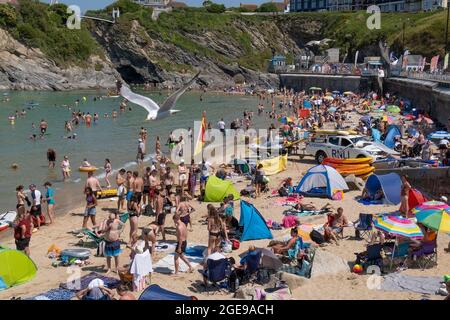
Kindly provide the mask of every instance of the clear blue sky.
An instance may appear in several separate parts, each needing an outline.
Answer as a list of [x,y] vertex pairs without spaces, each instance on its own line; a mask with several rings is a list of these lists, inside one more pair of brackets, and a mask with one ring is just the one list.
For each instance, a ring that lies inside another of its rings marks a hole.
[[[96,9],[103,8],[115,1],[111,0],[60,0],[60,3],[64,3],[70,5],[72,4],[80,6],[81,10],[83,11],[91,9]],[[270,2],[270,0],[213,0],[213,2],[218,3],[223,3],[228,7],[239,6],[240,3],[247,3],[258,4],[266,2]],[[204,0],[178,0],[186,3],[191,6],[201,6]],[[50,0],[43,0],[43,2],[50,2]]]

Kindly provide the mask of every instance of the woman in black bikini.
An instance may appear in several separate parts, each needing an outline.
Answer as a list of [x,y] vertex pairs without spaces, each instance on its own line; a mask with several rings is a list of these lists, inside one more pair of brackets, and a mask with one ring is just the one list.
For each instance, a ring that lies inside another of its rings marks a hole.
[[221,238],[221,234],[224,229],[223,223],[219,216],[217,209],[209,203],[207,207],[208,211],[208,226],[209,236],[208,243],[207,256],[209,256],[215,247],[220,245]]
[[132,242],[134,233],[137,233],[138,227],[138,216],[139,218],[141,212],[141,208],[139,204],[138,199],[136,195],[133,195],[130,200],[128,207],[129,216],[130,220],[130,243]]

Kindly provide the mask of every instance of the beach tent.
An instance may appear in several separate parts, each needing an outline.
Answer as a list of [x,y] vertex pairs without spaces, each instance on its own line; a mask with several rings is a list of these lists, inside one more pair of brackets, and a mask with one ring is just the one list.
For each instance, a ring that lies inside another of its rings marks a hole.
[[228,163],[236,167],[239,167],[242,173],[246,174],[247,173],[251,173],[251,168],[248,162],[244,160],[240,159],[233,159]]
[[312,105],[310,101],[306,100],[304,100],[303,103],[303,107],[307,109],[312,109]]
[[240,206],[240,215],[239,226],[243,228],[242,234],[240,240],[241,241],[245,241],[263,239],[273,239],[272,233],[268,227],[265,220],[259,211],[251,204],[241,199]]
[[395,137],[397,136],[401,136],[401,132],[398,126],[394,125],[392,125],[388,127],[386,137],[384,141],[384,145],[391,149],[394,148],[395,144]]
[[408,204],[409,212],[416,207],[427,201],[426,197],[418,190],[413,188],[412,187],[409,191],[408,198]]
[[8,249],[9,248],[0,247],[0,282],[3,282],[7,288],[25,283],[33,279],[36,274],[37,268],[35,264],[27,255],[20,251]]
[[378,129],[372,128],[372,138],[373,138],[375,142],[381,142],[381,133]]
[[221,202],[224,198],[230,194],[233,194],[235,200],[239,200],[240,196],[239,192],[235,189],[232,182],[228,180],[223,180],[213,175],[209,177],[206,184],[205,193],[205,202]]
[[177,293],[166,290],[155,284],[153,284],[146,288],[139,298],[139,300],[175,300],[179,301],[184,300],[197,300],[195,297],[182,295]]
[[396,173],[391,173],[384,175],[379,175],[373,174],[369,176],[366,182],[365,187],[369,194],[369,195],[373,196],[378,190],[382,189],[385,198],[388,203],[396,205],[400,203],[401,180],[400,176]]
[[262,164],[265,175],[270,176],[286,170],[288,158],[287,154],[285,155],[281,155],[277,157],[260,161],[257,165]]
[[347,183],[338,171],[331,166],[323,165],[318,165],[309,169],[296,188],[296,193],[300,193],[309,196],[325,197],[332,198],[333,193],[338,190],[344,191],[349,189]]

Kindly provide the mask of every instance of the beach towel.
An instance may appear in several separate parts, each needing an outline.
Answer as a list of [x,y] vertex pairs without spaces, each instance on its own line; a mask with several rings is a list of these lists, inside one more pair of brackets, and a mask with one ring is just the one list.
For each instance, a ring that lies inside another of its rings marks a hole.
[[[191,264],[192,268],[196,268],[198,265],[204,261],[203,253],[207,247],[202,245],[192,245],[187,248],[185,255]],[[172,253],[167,255],[154,264],[153,268],[154,272],[160,273],[167,274],[174,272],[174,258],[175,254]],[[179,271],[184,273],[189,270],[188,266],[182,261],[180,259],[179,266]]]
[[300,211],[292,209],[293,210],[287,210],[283,213],[287,216],[293,216],[302,217],[318,215],[322,215],[329,211],[325,210],[318,210],[310,211],[304,210],[306,211]]
[[76,292],[68,289],[60,288],[55,288],[35,296],[24,299],[27,300],[71,300],[76,294]]
[[65,283],[60,283],[60,288],[64,289],[68,289],[74,291],[78,291],[87,288],[90,282],[95,279],[99,279],[103,281],[106,287],[113,289],[117,288],[120,283],[120,280],[118,279],[102,275],[99,274],[95,272],[92,272],[78,279],[72,280]]
[[383,204],[383,200],[372,200],[364,199],[361,199],[357,200],[357,202],[362,204],[365,205],[378,205]]
[[295,227],[297,224],[297,220],[296,216],[284,216],[282,220],[282,224],[284,228],[288,228]]
[[435,294],[439,290],[442,277],[413,276],[397,273],[392,273],[394,274],[389,274],[383,277],[383,281],[381,285],[381,290],[390,291],[413,292],[423,294]]
[[281,197],[277,199],[276,198],[273,202],[274,205],[283,206],[294,206],[301,203],[302,197],[299,197],[289,196],[287,197]]
[[155,248],[156,250],[156,252],[162,252],[171,253],[175,251],[176,247],[176,243],[171,243],[160,241],[158,241]]

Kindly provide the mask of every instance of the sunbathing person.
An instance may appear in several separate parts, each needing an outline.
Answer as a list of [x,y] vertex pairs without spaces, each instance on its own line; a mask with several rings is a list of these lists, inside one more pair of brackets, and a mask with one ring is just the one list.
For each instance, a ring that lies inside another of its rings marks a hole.
[[288,254],[288,251],[295,248],[295,245],[298,240],[299,236],[298,235],[298,229],[296,228],[292,228],[291,231],[290,236],[291,234],[291,239],[285,243],[281,243],[269,244],[269,248],[270,246],[275,254]]
[[328,221],[324,226],[324,231],[325,239],[327,239],[327,241],[331,240],[335,240],[336,245],[339,245],[337,237],[337,235],[343,232],[343,228],[348,225],[348,220],[344,214],[343,213],[343,207],[342,209],[341,207],[337,209],[337,213],[328,215]]
[[331,211],[331,204],[329,203],[326,204],[319,209],[318,209],[312,202],[304,204],[300,203],[298,204],[293,208],[301,212],[308,211],[322,211],[326,212]]
[[384,196],[383,190],[382,189],[378,189],[375,193],[374,195],[371,195],[367,189],[368,188],[364,188],[361,197],[363,200],[372,201],[382,200]]

